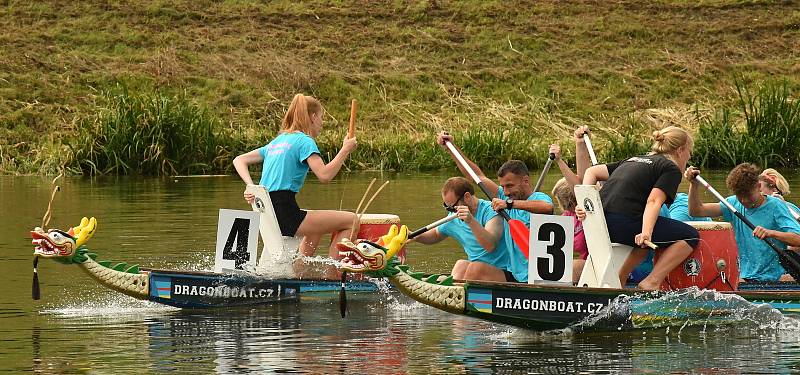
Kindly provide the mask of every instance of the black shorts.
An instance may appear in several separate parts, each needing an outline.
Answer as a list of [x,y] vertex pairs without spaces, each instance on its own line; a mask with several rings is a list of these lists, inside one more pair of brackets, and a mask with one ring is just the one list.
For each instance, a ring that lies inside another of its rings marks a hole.
[[[696,247],[699,241],[699,234],[697,230],[691,226],[683,222],[669,218],[659,216],[654,226],[651,241],[661,249],[665,248],[680,240],[685,240],[692,248]],[[611,242],[623,244],[636,248],[640,246],[635,244],[635,236],[641,232],[642,226],[642,217],[633,217],[621,214],[606,212],[605,217]]]
[[270,198],[281,232],[282,236],[294,236],[307,214],[307,211],[300,209],[295,199],[296,193],[288,190],[281,190],[269,192]]
[[506,282],[511,282],[518,283],[519,281],[515,279],[515,278],[512,273],[506,270],[503,271],[506,279]]

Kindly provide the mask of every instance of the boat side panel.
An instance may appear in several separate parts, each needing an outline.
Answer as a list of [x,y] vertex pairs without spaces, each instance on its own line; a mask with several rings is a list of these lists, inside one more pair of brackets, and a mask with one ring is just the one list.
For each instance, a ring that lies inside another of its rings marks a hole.
[[466,314],[497,322],[533,329],[543,329],[562,328],[578,322],[589,315],[600,310],[620,293],[588,292],[580,288],[509,287],[491,287],[487,285],[471,285],[467,284],[467,295]]
[[226,307],[265,304],[297,299],[299,292],[298,285],[291,283],[283,283],[279,280],[271,280],[245,276],[217,274],[206,275],[171,273],[151,272],[149,300],[168,305],[183,308],[203,308]]

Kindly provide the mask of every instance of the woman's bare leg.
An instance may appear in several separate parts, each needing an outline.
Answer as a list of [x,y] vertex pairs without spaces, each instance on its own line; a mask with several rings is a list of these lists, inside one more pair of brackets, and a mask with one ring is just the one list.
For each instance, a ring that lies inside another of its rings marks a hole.
[[466,273],[467,269],[471,262],[466,260],[462,259],[457,261],[452,270],[451,273],[454,279],[460,280],[464,280],[464,277]]
[[693,249],[687,242],[682,240],[674,243],[665,249],[658,261],[654,263],[653,271],[643,280],[639,283],[639,287],[646,290],[657,290],[670,271],[687,258],[692,253]]
[[343,238],[351,236],[353,224],[356,221],[355,230],[357,231],[359,227],[357,220],[357,216],[353,213],[344,211],[322,210],[309,211],[297,231],[295,235],[302,235],[312,240],[316,239],[317,245],[322,235],[330,233],[335,233],[333,234],[330,252],[331,258],[338,259],[338,251],[336,251],[335,244]]
[[628,278],[631,273],[637,266],[643,262],[647,255],[649,250],[638,248],[633,248],[631,252],[620,269],[619,271],[619,275],[621,287],[625,287]]

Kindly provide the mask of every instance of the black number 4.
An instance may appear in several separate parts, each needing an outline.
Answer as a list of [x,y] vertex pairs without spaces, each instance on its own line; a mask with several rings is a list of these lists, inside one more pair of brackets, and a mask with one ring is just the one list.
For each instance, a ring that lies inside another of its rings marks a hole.
[[550,261],[549,257],[537,257],[537,268],[539,275],[543,280],[552,281],[559,281],[564,275],[566,268],[566,264],[565,253],[563,249],[566,239],[566,235],[564,229],[559,225],[555,223],[545,223],[540,226],[538,233],[538,241],[552,242],[547,247],[547,253],[552,257],[553,263],[552,271],[550,271]]
[[[222,259],[235,261],[235,269],[243,269],[243,265],[249,261],[250,255],[248,251],[249,228],[250,220],[242,218],[236,218],[231,228],[231,230],[224,246]],[[234,241],[236,244],[236,248],[234,252],[233,248]]]

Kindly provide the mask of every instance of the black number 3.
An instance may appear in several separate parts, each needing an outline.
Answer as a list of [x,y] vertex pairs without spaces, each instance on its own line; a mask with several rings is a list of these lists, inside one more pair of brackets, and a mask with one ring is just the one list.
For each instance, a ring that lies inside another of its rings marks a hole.
[[555,223],[545,223],[540,226],[538,233],[538,241],[552,242],[547,248],[547,252],[552,258],[553,262],[552,273],[550,270],[549,257],[537,257],[537,268],[539,275],[543,280],[552,281],[559,281],[564,276],[566,265],[565,253],[563,249],[566,239],[566,235],[564,229],[559,225]]

